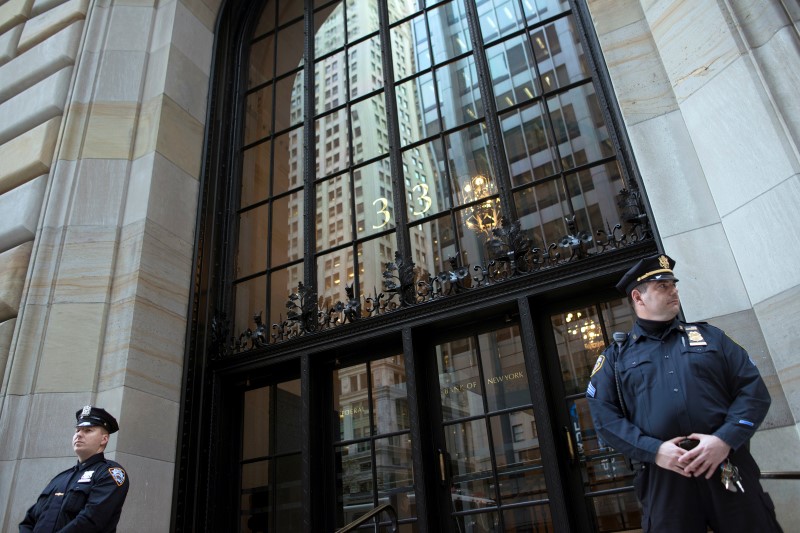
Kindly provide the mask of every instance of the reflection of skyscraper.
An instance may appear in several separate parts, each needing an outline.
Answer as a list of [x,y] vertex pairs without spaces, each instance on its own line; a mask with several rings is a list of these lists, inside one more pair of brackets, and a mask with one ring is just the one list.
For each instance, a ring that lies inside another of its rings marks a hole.
[[[389,159],[389,137],[384,92],[377,92],[373,97],[328,114],[315,122],[316,184],[315,237],[318,251],[339,247],[353,240],[394,227],[396,223],[394,208],[395,195],[404,193],[393,190]],[[339,107],[345,100],[380,91],[384,82],[380,39],[376,36],[345,48],[345,52],[331,55],[315,64],[315,112],[320,113]],[[409,216],[424,216],[441,202],[432,195],[437,177],[430,150],[424,146],[411,149],[403,157],[404,184]],[[345,246],[322,256],[317,266],[319,300],[324,308],[343,298],[343,287],[356,281],[354,247]],[[396,242],[393,234],[357,245],[358,279],[362,296],[382,289],[382,274],[388,261],[393,261]],[[342,14],[345,4],[339,3],[316,32],[315,47],[319,50],[333,50],[342,45]],[[346,7],[348,35],[359,34],[361,27],[377,28],[377,15],[371,0],[349,0]],[[397,110],[401,132],[419,131],[421,127],[416,94],[401,87],[397,94]],[[396,78],[414,71],[414,57],[411,31],[396,32],[392,43],[395,59]],[[291,133],[289,183],[299,185],[302,178],[302,129]],[[431,238],[423,230],[411,230],[411,244],[414,259],[424,264],[428,261]],[[295,78],[290,112],[294,118],[302,116],[302,79]],[[391,19],[406,17],[408,7],[406,1],[398,0],[388,4]],[[302,255],[302,240],[289,236],[289,256]],[[299,196],[290,199],[290,212],[301,212],[303,199]],[[291,292],[296,286],[300,266],[289,276],[287,291]],[[369,165],[361,163],[376,158]]]

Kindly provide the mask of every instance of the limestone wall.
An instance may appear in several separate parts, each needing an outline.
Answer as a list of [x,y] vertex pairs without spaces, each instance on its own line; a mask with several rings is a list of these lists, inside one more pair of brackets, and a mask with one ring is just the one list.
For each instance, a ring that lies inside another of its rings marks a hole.
[[75,461],[70,444],[75,409],[92,402],[117,415],[122,430],[111,439],[107,453],[125,466],[133,483],[120,523],[120,531],[167,531],[170,519],[185,336],[198,189],[217,3],[200,0],[156,2],[133,0],[11,0],[0,6],[0,321],[0,369],[2,376],[0,419],[0,530],[12,531],[51,476]]
[[[706,320],[720,326],[750,351],[770,387],[774,404],[752,447],[764,470],[800,470],[800,458],[785,451],[799,449],[797,421],[800,417],[800,356],[795,348],[800,307],[800,279],[796,266],[800,261],[800,157],[800,102],[796,97],[800,79],[799,6],[795,3],[776,0],[588,0],[588,5],[597,31],[658,228],[667,253],[676,259],[684,311],[688,320]],[[800,495],[800,481],[776,481],[768,484],[779,504],[779,517],[788,531],[800,529],[800,515],[794,502]]]

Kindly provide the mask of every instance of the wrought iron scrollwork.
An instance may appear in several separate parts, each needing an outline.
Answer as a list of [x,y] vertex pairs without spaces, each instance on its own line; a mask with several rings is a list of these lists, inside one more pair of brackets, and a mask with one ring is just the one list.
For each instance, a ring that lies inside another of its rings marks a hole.
[[359,297],[351,284],[345,287],[345,299],[332,304],[319,301],[316,290],[300,283],[296,292],[289,296],[287,319],[280,318],[271,326],[273,332],[268,340],[260,312],[253,316],[255,324],[234,338],[227,339],[229,325],[223,314],[213,320],[211,326],[211,339],[219,354],[224,355],[246,351],[381,315],[403,308],[478,289],[582,259],[654,238],[638,192],[623,189],[617,197],[624,220],[607,230],[598,230],[595,237],[578,227],[574,216],[565,217],[567,233],[557,241],[537,246],[533,235],[522,229],[519,220],[512,221],[502,218],[500,227],[494,228],[484,246],[488,260],[485,264],[462,265],[456,257],[448,258],[449,269],[443,272],[428,272],[396,251],[394,261],[387,263],[383,275],[383,291],[364,292]]

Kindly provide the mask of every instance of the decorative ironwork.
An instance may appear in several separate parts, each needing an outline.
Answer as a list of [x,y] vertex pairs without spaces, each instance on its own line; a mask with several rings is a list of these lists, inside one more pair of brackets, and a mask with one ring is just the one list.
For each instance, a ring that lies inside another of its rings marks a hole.
[[534,245],[534,237],[521,228],[520,220],[511,222],[502,216],[500,227],[494,228],[485,244],[488,260],[485,264],[461,265],[456,257],[448,258],[449,270],[430,274],[396,251],[394,261],[387,263],[383,276],[383,292],[373,288],[372,294],[356,295],[352,284],[345,287],[345,300],[326,307],[319,301],[315,290],[300,283],[296,292],[289,296],[287,319],[280,318],[271,326],[272,334],[267,338],[266,327],[261,321],[261,313],[254,315],[255,328],[249,328],[242,333],[225,341],[229,325],[224,314],[214,318],[211,325],[211,341],[219,356],[235,354],[374,317],[407,307],[444,298],[504,282],[516,278],[529,275],[653,238],[638,192],[623,190],[619,196],[620,206],[628,218],[605,231],[598,230],[594,239],[589,232],[578,229],[574,215],[565,218],[567,234],[558,240],[540,247]]
[[595,242],[599,248],[598,253],[602,253],[610,249],[617,249],[634,244],[641,241],[653,239],[654,235],[650,225],[649,218],[644,208],[641,192],[637,189],[622,189],[617,196],[617,204],[622,214],[623,221],[627,227],[627,231],[623,230],[623,223],[618,223],[612,228],[609,223],[608,230],[597,230]]

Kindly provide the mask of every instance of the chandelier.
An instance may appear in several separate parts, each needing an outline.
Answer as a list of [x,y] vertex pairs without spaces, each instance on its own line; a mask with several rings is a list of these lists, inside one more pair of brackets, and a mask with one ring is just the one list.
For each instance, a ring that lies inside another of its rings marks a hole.
[[500,198],[490,198],[495,192],[495,186],[489,178],[480,174],[472,177],[463,188],[465,204],[479,200],[482,201],[465,209],[465,223],[468,228],[476,233],[485,235],[487,239],[491,238],[492,230],[497,227],[500,220]]
[[569,334],[575,338],[582,339],[585,349],[594,349],[604,347],[601,329],[591,318],[583,318],[582,313],[578,311],[574,313],[570,312],[566,315],[565,320]]

